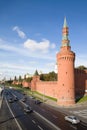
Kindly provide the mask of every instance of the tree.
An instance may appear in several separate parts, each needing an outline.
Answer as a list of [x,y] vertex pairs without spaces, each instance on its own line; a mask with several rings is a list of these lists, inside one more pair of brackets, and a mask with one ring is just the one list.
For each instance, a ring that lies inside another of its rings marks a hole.
[[37,70],[36,70],[34,74],[34,76],[38,76],[39,74]]
[[50,72],[47,74],[41,74],[40,76],[40,80],[47,81],[57,81],[57,74],[53,71],[51,72]]
[[76,67],[81,70],[83,70],[87,69],[87,67],[83,66],[83,65]]
[[26,78],[27,83],[28,82],[31,82],[32,78],[33,77],[30,77]]
[[22,81],[21,74],[19,77],[19,81]]
[[24,75],[24,80],[26,80],[26,75]]
[[17,77],[15,75],[14,80],[15,81],[17,81]]

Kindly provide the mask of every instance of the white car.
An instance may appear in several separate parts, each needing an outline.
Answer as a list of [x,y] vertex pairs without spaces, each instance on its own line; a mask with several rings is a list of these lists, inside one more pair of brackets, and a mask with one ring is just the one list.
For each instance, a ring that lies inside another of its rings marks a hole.
[[65,116],[65,120],[71,122],[72,124],[76,124],[80,123],[80,121],[76,116],[70,115],[72,116]]

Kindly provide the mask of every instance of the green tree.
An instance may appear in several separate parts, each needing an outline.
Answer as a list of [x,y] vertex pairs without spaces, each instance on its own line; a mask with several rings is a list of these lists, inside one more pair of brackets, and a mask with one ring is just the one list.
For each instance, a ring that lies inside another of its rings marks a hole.
[[87,67],[83,66],[83,65],[76,67],[81,70],[83,70],[87,69]]
[[34,76],[38,76],[39,74],[37,70],[36,70],[34,74]]
[[19,81],[22,81],[21,74],[19,77]]
[[57,74],[53,71],[51,72],[50,72],[47,74],[41,74],[40,76],[40,80],[47,81],[57,81]]
[[27,83],[28,82],[31,82],[32,78],[33,77],[30,77],[26,78]]
[[15,75],[14,80],[17,81],[17,77]]

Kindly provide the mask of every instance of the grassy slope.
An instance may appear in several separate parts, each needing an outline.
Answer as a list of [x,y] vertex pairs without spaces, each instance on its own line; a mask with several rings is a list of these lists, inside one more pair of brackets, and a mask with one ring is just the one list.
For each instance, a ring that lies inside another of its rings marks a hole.
[[[57,99],[52,97],[47,96],[35,91],[31,91],[30,89],[19,87],[15,86],[14,88],[18,90],[27,94],[28,95],[30,95],[40,99],[41,101],[43,99],[43,95],[46,100],[47,98],[54,101],[57,101]],[[85,96],[83,97],[76,102],[79,103],[87,101],[87,96]]]
[[81,98],[77,103],[79,103],[87,101],[87,96],[85,96]]

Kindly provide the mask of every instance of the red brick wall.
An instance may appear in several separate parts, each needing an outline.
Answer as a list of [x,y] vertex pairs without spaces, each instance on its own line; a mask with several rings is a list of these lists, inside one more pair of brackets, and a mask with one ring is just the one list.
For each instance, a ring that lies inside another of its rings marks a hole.
[[36,83],[36,91],[37,91],[45,95],[56,98],[57,97],[57,93],[58,83],[57,81],[40,81]]
[[[29,84],[31,86],[31,90],[33,91],[37,91],[48,96],[50,96],[56,98],[57,98],[58,94],[58,81],[41,81],[39,78],[39,76],[34,76],[32,82],[31,80],[31,85]],[[75,69],[75,95],[78,96],[83,96],[85,93],[85,91],[87,91],[87,75],[87,71],[83,71],[78,69]],[[27,86],[27,82],[25,85]],[[87,92],[86,93],[87,94]]]
[[24,81],[23,80],[22,85],[23,87],[30,88],[31,87],[31,83]]
[[75,86],[76,96],[83,96],[85,94],[85,90],[87,90],[87,72],[83,70],[75,69]]

